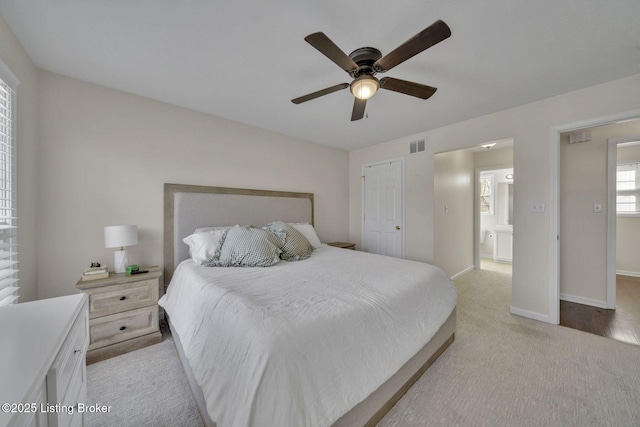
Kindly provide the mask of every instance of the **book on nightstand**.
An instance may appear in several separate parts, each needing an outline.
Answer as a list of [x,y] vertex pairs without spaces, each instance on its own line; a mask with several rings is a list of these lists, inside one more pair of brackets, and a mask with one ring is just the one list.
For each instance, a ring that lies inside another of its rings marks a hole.
[[93,267],[85,269],[81,279],[83,281],[87,281],[108,278],[109,276],[108,268],[106,267]]

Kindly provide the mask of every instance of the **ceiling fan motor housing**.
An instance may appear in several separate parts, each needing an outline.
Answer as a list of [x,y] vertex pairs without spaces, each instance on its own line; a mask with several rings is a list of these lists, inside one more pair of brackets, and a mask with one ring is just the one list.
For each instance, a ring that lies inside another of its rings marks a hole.
[[362,47],[351,52],[349,56],[359,67],[359,69],[349,73],[353,79],[362,75],[374,75],[377,71],[374,70],[373,66],[376,61],[382,57],[381,53],[378,49],[371,47]]

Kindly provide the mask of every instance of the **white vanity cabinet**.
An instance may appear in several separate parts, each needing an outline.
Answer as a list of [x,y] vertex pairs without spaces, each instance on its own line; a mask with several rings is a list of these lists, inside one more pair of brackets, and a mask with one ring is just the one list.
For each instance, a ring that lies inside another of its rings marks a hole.
[[513,256],[513,230],[495,230],[494,255],[494,260],[500,262],[511,263]]
[[0,342],[2,346],[0,353],[0,404],[12,405],[7,409],[6,405],[0,411],[0,426],[61,427],[85,425],[85,415],[79,411],[79,403],[86,403],[86,352],[89,344],[88,323],[88,297],[84,294],[74,295],[0,307]]

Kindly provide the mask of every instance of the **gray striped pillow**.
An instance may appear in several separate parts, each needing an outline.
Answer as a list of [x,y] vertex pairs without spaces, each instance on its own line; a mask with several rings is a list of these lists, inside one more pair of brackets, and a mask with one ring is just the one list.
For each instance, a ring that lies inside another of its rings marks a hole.
[[279,260],[281,242],[277,236],[270,232],[262,229],[239,227],[234,227],[225,231],[221,239],[215,256],[208,265],[211,266],[234,267],[267,267],[277,263]]
[[291,226],[281,221],[275,221],[263,228],[270,231],[279,236],[283,243],[282,248],[282,253],[280,256],[282,260],[293,261],[304,260],[310,256],[313,250],[312,246],[303,234]]

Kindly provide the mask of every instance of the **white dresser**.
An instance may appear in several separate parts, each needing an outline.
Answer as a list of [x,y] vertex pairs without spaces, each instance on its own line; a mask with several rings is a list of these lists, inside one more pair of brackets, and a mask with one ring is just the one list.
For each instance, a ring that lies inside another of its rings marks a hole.
[[8,306],[0,308],[0,403],[0,426],[47,426],[51,427],[84,426],[85,415],[79,409],[79,404],[86,404],[86,353],[89,341],[88,326],[88,297],[84,294],[48,299]]

